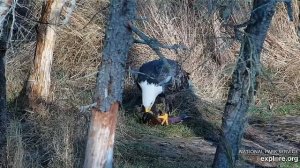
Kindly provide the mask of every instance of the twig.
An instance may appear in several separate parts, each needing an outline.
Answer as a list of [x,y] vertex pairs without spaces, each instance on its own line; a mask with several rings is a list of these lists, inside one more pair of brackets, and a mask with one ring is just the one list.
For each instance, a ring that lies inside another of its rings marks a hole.
[[96,103],[95,103],[88,105],[84,106],[80,106],[79,108],[80,112],[83,112],[81,113],[85,112],[94,107],[98,104]]
[[88,23],[84,25],[82,29],[85,29],[95,18],[100,12],[108,8],[110,6],[108,5],[106,6],[98,11],[98,12],[94,14],[90,20],[89,19]]
[[293,17],[292,0],[283,0],[284,3],[287,9],[288,17],[289,15],[289,20],[292,21],[294,20]]
[[[64,19],[63,21],[62,19],[62,24],[65,25],[68,23],[74,10],[76,6],[76,0],[70,0],[70,4],[67,8],[66,6],[66,15]],[[65,2],[64,2],[65,4],[67,3]]]
[[250,24],[252,24],[256,21],[252,19],[251,19],[247,21],[246,21],[243,23],[236,25],[233,26],[234,30],[235,37],[238,41],[242,41],[243,40],[243,36],[242,35],[246,33],[239,29],[242,28],[246,27]]
[[10,9],[12,13],[12,20],[11,20],[12,22],[10,26],[11,26],[9,30],[10,30],[8,38],[8,43],[11,47],[11,50],[14,54],[14,49],[12,44],[13,30],[16,20],[16,16],[15,13],[16,15],[16,10],[17,0],[13,0],[12,4],[13,3]]
[[[95,72],[88,74],[82,77],[76,78],[75,81],[78,80],[85,78],[91,77],[92,76],[97,75],[98,71],[95,71]],[[74,76],[69,79],[71,79],[75,76],[74,74]]]
[[146,42],[139,39],[134,39],[134,43],[144,44],[148,44]]

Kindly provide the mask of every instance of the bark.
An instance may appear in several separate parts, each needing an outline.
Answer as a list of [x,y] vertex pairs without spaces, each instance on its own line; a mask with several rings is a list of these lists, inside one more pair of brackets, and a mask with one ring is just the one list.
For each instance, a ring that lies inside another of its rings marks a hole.
[[[9,11],[12,4],[12,0],[6,0],[1,2],[0,7],[0,160],[4,158],[5,154],[5,150],[6,136],[6,130],[8,122],[8,116],[6,100],[6,77],[5,73],[6,61],[5,57],[8,46],[8,42],[10,31],[10,26]],[[1,164],[0,162],[0,166],[1,168]]]
[[46,101],[49,94],[50,86],[51,83],[50,80],[51,67],[53,58],[53,53],[56,37],[55,29],[59,21],[59,17],[64,3],[64,1],[60,0],[47,0],[43,6],[42,15],[40,19],[40,23],[37,28],[37,41],[34,60],[34,65],[28,81],[27,88],[27,92],[30,103],[38,101]]
[[129,50],[133,43],[133,39],[132,32],[128,25],[135,17],[136,11],[136,0],[111,0],[110,5],[110,16],[108,20],[108,25],[106,31],[105,44],[102,59],[102,64],[99,68],[99,71],[97,79],[96,91],[94,99],[97,104],[92,111],[92,117],[89,130],[89,136],[87,142],[84,166],[86,168],[112,167],[113,159],[113,148],[117,115],[119,104],[122,100],[125,71],[125,66]]
[[[116,103],[111,106],[111,108],[109,111],[105,113],[100,111],[97,111],[97,109],[93,109],[92,112],[91,123],[91,127],[89,131],[87,146],[88,147],[93,147],[91,148],[86,150],[86,156],[85,160],[84,167],[88,168],[89,167],[102,167],[107,163],[107,168],[108,167],[113,167],[108,164],[112,164],[113,152],[113,148],[116,125],[117,120],[117,116],[119,105],[120,104]],[[100,158],[105,158],[103,159],[98,159]]]
[[253,6],[253,10],[251,14],[250,21],[248,22],[241,48],[240,55],[238,59],[236,67],[232,77],[232,83],[230,87],[228,98],[225,106],[222,124],[222,131],[214,160],[213,167],[220,167],[224,168],[229,167],[234,167],[238,156],[239,147],[244,130],[245,124],[247,121],[246,117],[249,106],[252,103],[255,92],[255,88],[260,70],[260,56],[263,46],[264,41],[276,8],[276,0],[255,0]]

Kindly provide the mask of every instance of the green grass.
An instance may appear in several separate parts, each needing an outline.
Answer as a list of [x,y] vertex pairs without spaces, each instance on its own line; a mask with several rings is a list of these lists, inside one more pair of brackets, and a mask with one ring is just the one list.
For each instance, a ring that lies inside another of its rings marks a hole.
[[293,115],[300,115],[300,103],[296,104],[288,104],[281,106],[278,107],[274,109],[274,113],[278,116]]
[[268,105],[267,103],[263,103],[259,106],[254,106],[250,107],[249,112],[251,117],[257,117],[263,120],[263,121],[267,121],[273,118],[273,117],[288,116],[296,116],[300,115],[300,103],[288,104],[281,105],[273,108],[274,109],[269,109]]
[[166,126],[156,125],[152,126],[145,124],[140,123],[137,114],[128,114],[128,113],[124,115],[123,122],[125,128],[125,132],[118,134],[116,142],[115,149],[116,168],[147,168],[158,167],[162,168],[185,167],[192,168],[203,167],[207,167],[207,165],[203,165],[205,162],[196,155],[190,151],[188,147],[181,147],[181,142],[197,136],[190,126],[183,123],[180,123]]
[[300,162],[299,161],[297,162],[285,162],[281,163],[279,167],[282,168],[300,168]]
[[167,126],[157,125],[152,126],[145,124],[140,123],[138,116],[137,116],[130,115],[126,116],[126,126],[128,130],[136,135],[154,135],[158,137],[190,137],[195,136],[194,132],[189,127],[185,125],[180,123],[172,125]]

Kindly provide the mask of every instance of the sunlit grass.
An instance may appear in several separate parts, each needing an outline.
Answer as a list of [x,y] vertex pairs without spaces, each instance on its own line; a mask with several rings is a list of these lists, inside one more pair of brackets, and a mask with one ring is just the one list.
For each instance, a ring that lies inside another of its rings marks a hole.
[[275,117],[292,116],[299,116],[300,114],[300,104],[298,103],[290,104],[286,104],[280,105],[276,107],[270,109],[270,108],[269,104],[265,103],[262,104],[258,106],[251,106],[249,110],[250,116],[255,117],[257,117],[265,121],[267,121]]
[[144,135],[154,135],[160,137],[190,137],[195,136],[195,135],[191,129],[187,126],[186,125],[181,123],[175,124],[171,124],[167,126],[159,125],[149,125],[140,123],[138,116],[126,116],[129,118],[125,121],[127,126],[126,126],[130,132],[133,132],[137,134]]
[[300,168],[300,162],[299,161],[297,162],[285,162],[281,163],[279,167],[282,168]]

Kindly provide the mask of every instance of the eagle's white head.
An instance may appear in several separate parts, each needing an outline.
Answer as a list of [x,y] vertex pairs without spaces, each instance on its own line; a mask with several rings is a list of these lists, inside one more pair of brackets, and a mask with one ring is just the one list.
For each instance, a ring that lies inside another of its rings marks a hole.
[[141,86],[142,94],[142,103],[145,109],[145,112],[150,112],[153,105],[157,96],[163,92],[163,87],[156,84],[150,83],[147,82],[147,80],[139,83],[140,88]]

